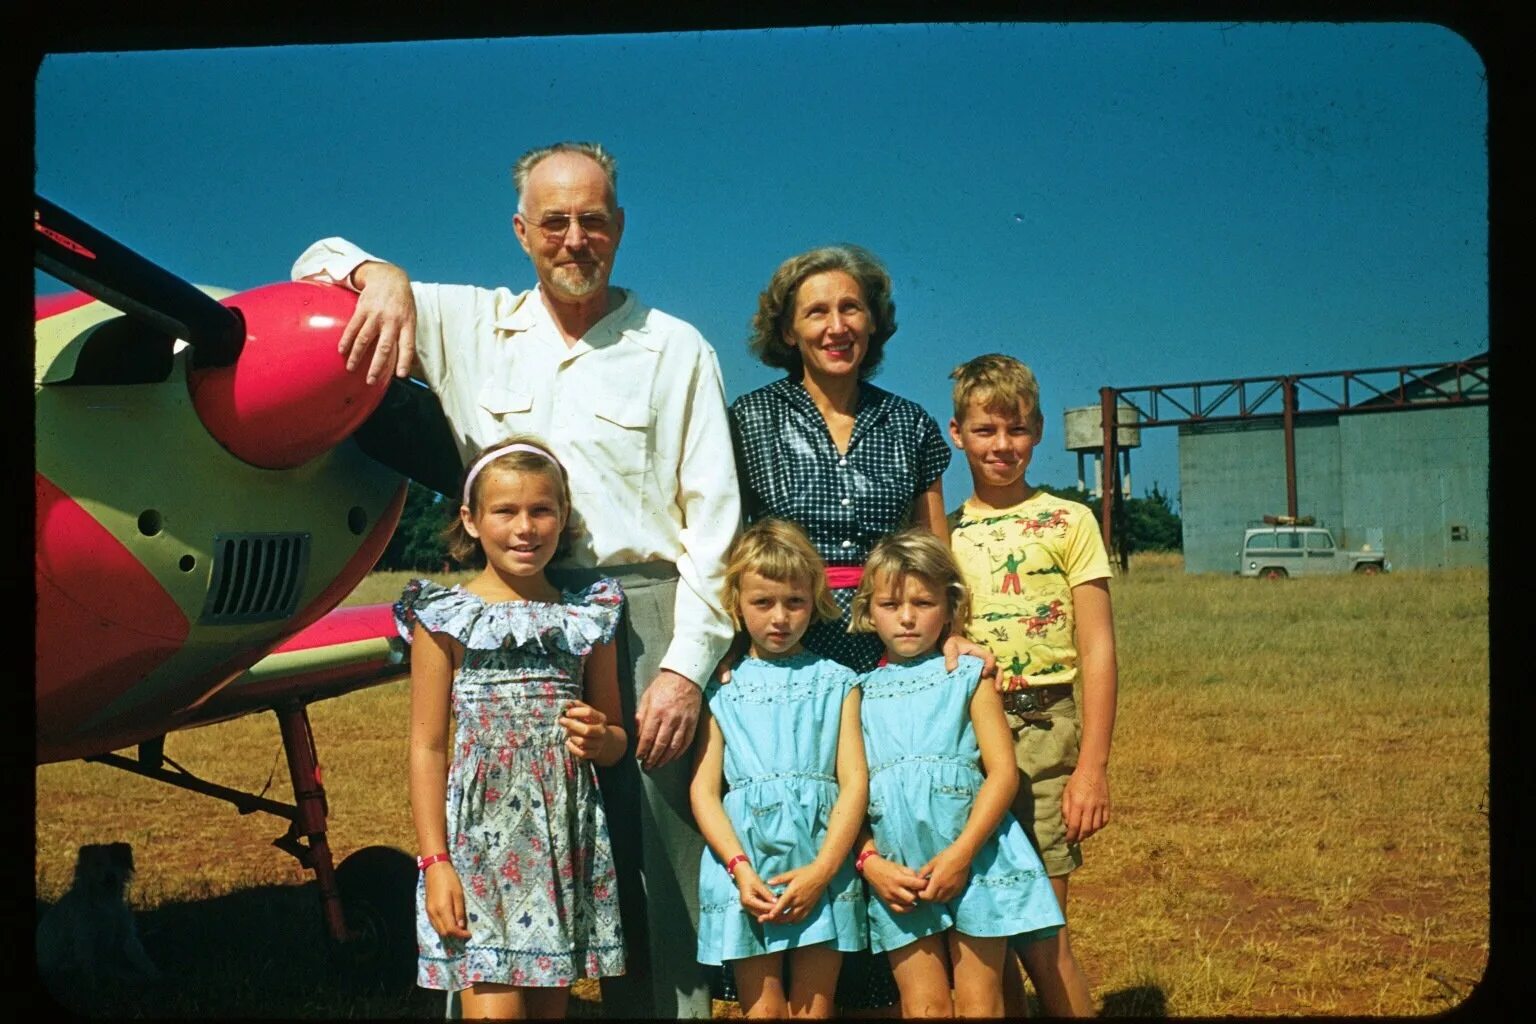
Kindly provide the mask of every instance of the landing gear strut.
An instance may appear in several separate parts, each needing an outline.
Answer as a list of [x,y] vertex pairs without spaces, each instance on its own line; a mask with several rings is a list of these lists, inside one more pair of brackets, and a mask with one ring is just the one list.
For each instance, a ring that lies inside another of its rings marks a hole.
[[413,895],[416,871],[413,857],[384,845],[364,848],[350,855],[337,869],[326,838],[328,808],[306,704],[294,699],[274,708],[284,744],[295,800],[291,806],[200,779],[164,755],[164,736],[141,744],[134,760],[111,753],[84,758],[234,804],[241,815],[259,811],[288,820],[288,829],[272,842],[314,873],[321,897],[321,910],[326,930],[347,967],[362,968],[394,982],[403,971],[409,979],[415,953]]

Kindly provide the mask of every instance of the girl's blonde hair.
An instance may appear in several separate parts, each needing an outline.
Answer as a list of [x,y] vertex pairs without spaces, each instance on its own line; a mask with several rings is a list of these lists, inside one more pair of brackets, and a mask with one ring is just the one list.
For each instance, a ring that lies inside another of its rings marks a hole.
[[722,588],[722,601],[736,629],[743,629],[743,622],[739,611],[741,582],[745,573],[751,571],[771,581],[782,583],[804,583],[812,592],[813,620],[835,620],[842,613],[829,591],[825,576],[825,563],[801,529],[788,520],[768,517],[756,521],[744,531],[731,547]]
[[852,602],[848,633],[875,632],[869,608],[878,585],[900,586],[908,575],[916,576],[946,595],[950,620],[950,633],[963,633],[970,621],[970,595],[950,548],[925,528],[913,527],[889,534],[875,544],[865,563],[862,578]]
[[[576,532],[569,484],[565,468],[543,440],[530,433],[509,436],[476,452],[468,462],[459,488],[472,517],[477,514],[485,476],[491,470],[542,474],[554,482],[565,524],[556,551],[557,557],[567,551]],[[462,565],[483,565],[484,557],[480,541],[470,535],[462,523],[458,505],[454,505],[451,521],[441,533],[449,556]],[[481,466],[481,460],[498,449],[510,445],[525,445],[538,451],[518,450],[503,453]]]

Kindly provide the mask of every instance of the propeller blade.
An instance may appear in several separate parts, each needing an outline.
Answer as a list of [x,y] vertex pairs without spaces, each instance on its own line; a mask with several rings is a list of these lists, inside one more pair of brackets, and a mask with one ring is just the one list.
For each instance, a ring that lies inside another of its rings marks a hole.
[[146,323],[173,339],[181,338],[193,347],[195,366],[222,366],[232,364],[244,344],[246,331],[240,314],[47,200],[35,194],[34,233],[34,263],[40,270]]
[[414,380],[392,379],[380,405],[353,435],[362,451],[377,461],[432,490],[458,501],[459,482],[464,467],[453,433],[437,397],[424,385]]

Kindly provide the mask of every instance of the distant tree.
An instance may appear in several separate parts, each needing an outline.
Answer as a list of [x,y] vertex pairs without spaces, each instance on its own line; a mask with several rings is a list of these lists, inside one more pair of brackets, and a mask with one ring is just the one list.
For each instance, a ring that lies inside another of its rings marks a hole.
[[1127,514],[1129,551],[1182,551],[1182,525],[1180,517],[1174,512],[1169,496],[1155,484],[1145,497],[1128,499],[1125,504]]
[[446,499],[435,491],[411,481],[400,522],[375,568],[379,570],[407,570],[440,571],[450,562],[440,535],[449,520]]

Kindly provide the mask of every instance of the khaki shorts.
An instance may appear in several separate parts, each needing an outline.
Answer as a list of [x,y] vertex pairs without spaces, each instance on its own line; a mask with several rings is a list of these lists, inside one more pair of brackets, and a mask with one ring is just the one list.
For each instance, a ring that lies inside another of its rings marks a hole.
[[1025,830],[1039,855],[1049,877],[1065,876],[1083,863],[1079,843],[1067,841],[1062,801],[1065,786],[1078,761],[1081,728],[1073,698],[1064,698],[1043,712],[1046,722],[1033,722],[1005,712],[1014,740],[1015,759],[1021,775],[1019,789],[1011,809]]

